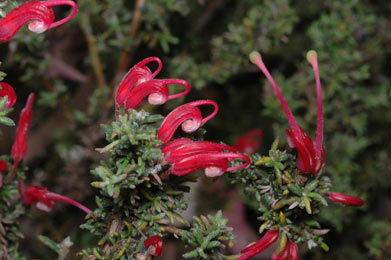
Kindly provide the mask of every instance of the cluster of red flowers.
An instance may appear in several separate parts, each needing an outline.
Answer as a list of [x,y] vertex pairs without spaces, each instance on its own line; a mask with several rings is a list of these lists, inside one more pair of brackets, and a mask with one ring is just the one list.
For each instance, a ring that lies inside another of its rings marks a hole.
[[[70,0],[50,0],[46,1],[31,1],[23,4],[13,10],[4,18],[0,20],[0,42],[4,42],[9,41],[24,24],[31,21],[28,27],[31,32],[38,33],[42,33],[48,29],[56,27],[70,20],[77,12],[77,7],[76,3]],[[22,199],[25,204],[35,204],[39,208],[46,211],[50,211],[56,201],[63,201],[79,208],[88,214],[93,212],[79,203],[71,199],[55,193],[53,193],[42,187],[33,185],[24,189],[24,180],[19,178],[18,185],[19,193]],[[11,154],[14,160],[14,164],[11,175],[7,182],[11,182],[14,178],[19,162],[26,156],[28,148],[27,138],[33,114],[32,108],[35,96],[32,92],[28,98],[27,104],[21,112],[16,133],[16,137],[12,147]],[[0,98],[7,96],[7,100],[4,109],[12,107],[16,101],[16,94],[14,90],[8,83],[0,82]],[[59,5],[68,5],[72,7],[72,13],[67,17],[54,23],[54,12],[52,7]],[[0,188],[3,184],[2,177],[2,173],[8,171],[8,164],[5,160],[0,160]]]
[[[188,174],[198,169],[204,168],[207,176],[212,177],[219,176],[228,171],[232,171],[246,167],[250,162],[249,157],[238,153],[236,149],[229,146],[206,141],[193,141],[187,138],[181,138],[171,141],[178,127],[181,126],[182,130],[187,133],[192,133],[216,115],[218,110],[218,106],[213,100],[199,100],[179,106],[168,114],[162,123],[158,131],[158,139],[162,141],[162,150],[165,162],[171,165],[170,169],[161,177],[171,174],[182,176]],[[136,108],[148,95],[148,102],[155,105],[164,103],[168,100],[186,95],[190,90],[190,86],[186,81],[179,79],[163,79],[159,80],[154,78],[162,67],[162,63],[160,59],[156,57],[150,57],[140,62],[130,69],[121,82],[116,95],[116,114],[118,118],[121,105],[127,110]],[[186,90],[179,94],[169,95],[169,90],[167,84],[178,84],[186,86]],[[209,105],[214,108],[213,112],[204,118],[198,106]],[[243,165],[229,167],[229,163],[236,159],[240,159],[244,161]],[[151,62],[158,62],[158,67],[154,73],[146,66]]]
[[[307,58],[311,64],[315,75],[318,101],[318,113],[317,130],[315,138],[315,142],[305,134],[303,130],[298,126],[285,100],[282,95],[280,90],[273,78],[264,64],[261,55],[257,52],[250,53],[250,60],[260,68],[265,75],[272,86],[276,94],[280,101],[284,111],[288,119],[289,124],[292,130],[286,130],[288,144],[292,147],[297,147],[298,153],[297,168],[304,173],[312,175],[320,174],[323,164],[325,154],[323,144],[323,120],[322,103],[321,86],[317,59],[317,55],[315,51],[308,51]],[[268,230],[261,239],[241,251],[242,255],[236,260],[244,260],[254,256],[262,252],[278,240],[280,233],[276,230]],[[298,248],[294,241],[288,240],[283,249],[278,248],[272,256],[272,260],[298,260]],[[362,206],[365,202],[359,198],[335,192],[330,192],[325,195],[331,200],[351,206]]]

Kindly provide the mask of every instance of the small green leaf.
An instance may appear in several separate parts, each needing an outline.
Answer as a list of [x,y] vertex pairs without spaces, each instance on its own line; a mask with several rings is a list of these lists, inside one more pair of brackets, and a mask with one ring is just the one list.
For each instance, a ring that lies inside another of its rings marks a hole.
[[42,235],[39,235],[38,238],[39,240],[54,251],[58,254],[60,250],[60,248],[54,241],[47,237]]
[[4,124],[8,126],[15,126],[15,124],[13,120],[7,117],[1,117],[0,115],[0,123]]

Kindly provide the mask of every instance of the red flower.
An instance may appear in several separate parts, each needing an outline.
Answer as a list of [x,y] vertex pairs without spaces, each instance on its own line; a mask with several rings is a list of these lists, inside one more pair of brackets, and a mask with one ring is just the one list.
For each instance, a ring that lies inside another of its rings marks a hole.
[[26,156],[28,148],[27,141],[27,137],[29,129],[33,114],[32,107],[34,100],[35,96],[32,92],[28,98],[25,108],[21,112],[18,124],[15,141],[12,147],[11,154],[14,160],[14,165],[11,177],[12,179],[14,175],[19,162]]
[[17,97],[15,92],[13,88],[9,84],[4,82],[0,82],[0,98],[2,98],[6,96],[8,97],[4,109],[10,108],[11,107],[15,104]]
[[[160,71],[162,67],[162,61],[157,57],[149,57],[140,62],[131,68],[121,81],[116,94],[116,114],[118,118],[119,112],[119,106],[125,106],[125,101],[130,95],[131,90],[137,85],[144,82],[148,81],[154,78]],[[152,73],[150,69],[145,65],[156,60],[158,64],[158,68]]]
[[[160,59],[156,57],[150,57],[140,62],[130,69],[121,82],[116,95],[116,116],[118,120],[120,106],[125,106],[125,110],[137,108],[143,99],[148,95],[148,103],[156,105],[165,103],[166,101],[184,96],[190,91],[190,86],[186,81],[179,79],[163,79],[159,80],[154,78],[160,71],[162,67],[162,63]],[[184,92],[173,95],[169,95],[169,91],[168,84],[177,84],[184,85],[186,88]],[[158,68],[152,73],[150,69],[146,65],[155,60],[158,64]]]
[[[152,79],[145,82],[137,84],[130,92],[125,102],[125,109],[134,109],[138,107],[138,106],[145,97],[148,96],[148,102],[153,105],[164,104],[166,101],[184,96],[190,91],[190,85],[185,80],[177,79],[164,79],[160,80],[156,79]],[[173,95],[169,95],[169,91],[168,84],[178,84],[183,85],[187,88],[184,92],[177,94]]]
[[[205,168],[205,175],[209,177],[214,177],[222,175],[224,172],[237,170],[246,167],[250,162],[248,156],[236,153],[235,149],[226,145],[205,141],[192,141],[186,138],[181,138],[172,142],[163,148],[162,151],[165,155],[165,158],[168,163],[172,165],[170,170],[166,174],[171,173],[178,176],[183,176],[201,168]],[[229,162],[236,159],[240,159],[245,161],[245,163],[239,166],[229,167]],[[224,150],[231,152],[223,152]]]
[[362,206],[364,203],[365,202],[361,199],[357,197],[352,196],[339,193],[335,192],[328,192],[330,193],[326,193],[326,195],[330,200],[344,204],[350,206]]
[[315,51],[309,51],[307,54],[307,58],[314,70],[316,80],[318,104],[318,112],[317,129],[314,143],[311,138],[307,137],[303,130],[298,126],[290,110],[277,85],[264,64],[260,54],[256,52],[250,53],[250,60],[260,68],[269,81],[277,95],[281,103],[289,123],[292,130],[286,130],[289,145],[292,147],[296,147],[298,151],[298,157],[297,168],[303,172],[311,174],[317,174],[321,170],[324,160],[323,133],[323,119],[322,104],[321,87],[317,59],[317,55]]
[[[63,24],[72,19],[77,12],[77,7],[76,3],[70,0],[49,0],[47,1],[31,1],[23,4],[11,11],[7,16],[0,20],[0,42],[6,42],[10,40],[17,32],[22,26],[29,22],[31,23],[28,26],[29,30],[35,33],[42,33],[47,30],[58,26]],[[52,7],[59,5],[68,5],[72,7],[72,13],[67,17],[59,21],[54,22],[54,13]]]
[[265,250],[271,245],[278,240],[279,235],[278,231],[272,230],[268,230],[265,234],[261,239],[241,251],[242,255],[236,260],[244,260],[259,254]]
[[263,138],[263,133],[260,128],[256,128],[243,135],[235,142],[234,147],[239,151],[243,153],[253,154],[258,148]]
[[162,151],[165,155],[165,157],[168,163],[173,164],[182,160],[190,156],[207,152],[220,152],[223,150],[231,151],[232,152],[236,152],[235,149],[227,145],[219,144],[207,141],[193,141],[187,138],[179,138],[170,143],[163,148]]
[[[173,136],[177,128],[182,124],[182,131],[189,133],[196,131],[201,125],[205,123],[216,115],[218,108],[217,104],[213,101],[209,100],[199,100],[182,105],[170,112],[162,123],[160,128],[158,132],[158,139],[162,141],[164,145],[169,142]],[[196,107],[202,105],[210,105],[214,106],[214,111],[208,116],[202,119],[201,111]]]
[[[241,251],[242,255],[236,260],[243,260],[248,259],[254,256],[259,254],[264,251],[268,248],[274,243],[278,240],[279,235],[278,231],[272,230],[268,230],[265,234],[261,239]],[[297,245],[293,242],[288,240],[284,249],[280,253],[278,247],[271,257],[272,260],[298,260],[298,249]]]
[[294,242],[288,241],[283,251],[281,252],[279,252],[279,248],[274,252],[271,258],[271,260],[298,260],[298,249],[297,245]]
[[160,256],[162,252],[163,248],[163,242],[161,237],[157,236],[151,236],[144,241],[144,247],[148,248],[148,251],[149,255],[158,256]]
[[27,187],[23,193],[22,199],[24,203],[29,205],[34,204],[40,209],[46,211],[52,211],[53,205],[56,201],[62,201],[77,207],[83,211],[88,214],[92,213],[92,211],[86,207],[75,201],[71,199],[61,195],[53,193],[42,187],[33,185],[28,187]]
[[1,159],[0,160],[0,188],[2,187],[3,181],[3,172],[8,171],[8,163],[5,161]]

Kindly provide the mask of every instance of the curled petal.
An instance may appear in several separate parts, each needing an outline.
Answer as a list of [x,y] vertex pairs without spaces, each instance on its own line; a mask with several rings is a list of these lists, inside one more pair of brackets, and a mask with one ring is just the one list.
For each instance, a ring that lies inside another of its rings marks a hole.
[[350,206],[362,206],[364,203],[365,202],[361,199],[360,198],[335,192],[328,192],[330,193],[326,193],[326,195],[330,200],[344,204]]
[[[76,3],[70,0],[50,0],[48,1],[31,1],[23,4],[11,11],[7,16],[0,20],[0,42],[5,42],[10,40],[22,26],[29,22],[30,22],[28,26],[29,30],[35,33],[42,33],[48,29],[56,27],[70,20],[77,12],[77,7]],[[68,5],[72,7],[72,13],[67,17],[59,21],[54,22],[54,13],[52,7],[60,5]]]
[[51,210],[53,206],[55,200],[51,200],[45,197],[45,195],[50,192],[49,191],[41,186],[32,185],[28,187],[27,187],[24,192],[22,198],[24,203],[30,205],[36,203],[40,203],[46,206],[46,210],[47,209]]
[[188,138],[178,138],[164,146],[162,149],[163,154],[168,158],[168,157],[172,151],[174,151],[183,146],[187,144],[190,144],[195,142]]
[[287,244],[286,246],[282,252],[278,252],[278,247],[277,249],[273,254],[271,258],[271,260],[287,260],[289,255],[289,248]]
[[144,247],[148,248],[148,251],[150,255],[156,256],[160,256],[162,252],[163,248],[163,242],[161,237],[157,236],[151,236],[144,241]]
[[262,140],[263,136],[263,132],[258,128],[254,129],[253,129],[244,135],[242,136],[235,142],[234,147],[239,151],[243,153],[253,154],[258,148]]
[[5,161],[1,159],[0,160],[0,173],[3,172],[7,171],[8,169],[8,163]]
[[298,248],[297,244],[291,241],[288,241],[289,247],[289,254],[290,260],[298,260]]
[[[179,141],[175,142],[176,140],[172,142],[173,144],[169,146],[169,149],[162,149],[162,151],[165,155],[166,159],[168,163],[173,164],[184,159],[189,156],[202,153],[209,152],[219,152],[224,150],[234,152],[236,152],[236,150],[230,146],[211,142],[207,141],[200,141],[194,142],[189,139],[185,138],[180,138]],[[186,139],[188,140],[182,140]]]
[[[162,141],[164,145],[169,142],[173,136],[177,128],[182,124],[182,130],[188,133],[194,132],[203,124],[207,121],[215,116],[218,110],[218,106],[214,101],[208,100],[201,100],[197,101],[191,102],[178,107],[168,114],[164,121],[162,123],[158,132],[158,139]],[[214,111],[208,116],[202,119],[201,111],[196,107],[201,105],[210,105],[214,106]]]
[[9,84],[4,82],[0,82],[0,98],[7,96],[7,101],[4,108],[6,109],[11,107],[15,104],[17,97],[15,92],[13,88]]
[[17,32],[22,26],[31,21],[33,22],[29,24],[29,30],[36,33],[41,33],[48,29],[52,23],[54,19],[54,14],[52,9],[47,7],[43,2],[39,1],[31,1],[26,3],[25,3],[14,9],[9,13],[4,18],[0,20],[0,42],[6,42],[10,40]]
[[[222,175],[224,172],[237,170],[246,167],[250,163],[250,159],[246,156],[241,154],[232,153],[212,152],[204,152],[189,156],[182,160],[174,164],[171,171],[173,175],[182,176],[188,174],[198,169],[205,168],[205,174],[209,177],[214,177]],[[233,160],[235,159],[240,159],[245,161],[245,163],[239,166],[229,167],[229,161]]]
[[[153,105],[162,104],[166,102],[166,101],[186,95],[190,90],[190,85],[186,81],[178,79],[166,79],[162,80],[152,79],[151,80],[141,83],[134,87],[131,91],[125,102],[126,109],[134,109],[138,107],[138,106],[145,97],[148,96],[148,100],[150,104],[155,104]],[[180,84],[185,86],[186,90],[181,93],[169,96],[169,91],[168,84]]]
[[325,152],[322,144],[322,149],[319,155],[316,151],[314,142],[308,137],[306,135],[303,130],[299,127],[300,131],[294,134],[291,130],[286,130],[286,132],[290,145],[297,148],[298,152],[298,157],[297,166],[299,170],[305,173],[313,174],[317,174],[321,170],[324,160]]
[[[140,62],[131,68],[123,78],[118,88],[116,95],[116,106],[124,106],[126,100],[130,95],[131,90],[136,86],[141,83],[148,81],[154,78],[160,71],[162,67],[162,61],[157,57],[149,57]],[[158,68],[152,74],[151,70],[147,67],[147,64],[154,61],[158,63]]]
[[257,255],[265,250],[272,244],[278,240],[279,235],[278,231],[272,230],[268,230],[262,238],[248,247],[242,250],[241,252],[243,255],[236,260],[244,260],[254,256]]
[[35,96],[32,92],[28,98],[25,108],[21,112],[18,124],[15,141],[12,147],[11,154],[14,160],[14,166],[12,174],[12,179],[13,177],[19,161],[23,159],[26,156],[28,147],[27,141],[27,137],[31,122],[33,114],[32,107],[34,100]]

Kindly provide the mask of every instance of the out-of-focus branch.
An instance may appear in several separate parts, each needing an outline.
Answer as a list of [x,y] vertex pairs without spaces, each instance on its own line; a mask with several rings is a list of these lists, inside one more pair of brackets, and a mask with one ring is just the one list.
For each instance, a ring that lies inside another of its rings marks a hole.
[[102,90],[104,89],[106,85],[106,81],[104,75],[101,61],[99,55],[99,53],[95,45],[95,41],[96,41],[95,37],[93,34],[90,22],[88,15],[84,14],[80,16],[81,27],[87,41],[88,48],[91,58],[94,73],[97,79],[99,88]]

